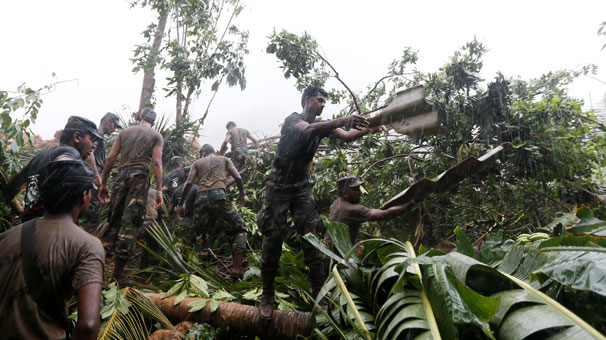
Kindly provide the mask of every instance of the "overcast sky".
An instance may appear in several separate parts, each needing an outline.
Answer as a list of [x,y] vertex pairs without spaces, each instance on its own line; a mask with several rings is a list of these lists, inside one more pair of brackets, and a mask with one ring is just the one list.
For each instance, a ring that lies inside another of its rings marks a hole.
[[[573,84],[570,92],[586,101],[586,108],[596,107],[606,93],[606,50],[600,51],[606,37],[596,35],[601,22],[606,20],[606,1],[439,1],[336,1],[244,0],[245,9],[235,24],[250,31],[249,54],[246,59],[247,90],[221,88],[201,133],[200,142],[219,146],[225,134],[225,123],[231,119],[261,137],[278,134],[280,124],[288,113],[300,110],[300,93],[293,87],[295,81],[283,79],[275,56],[264,53],[268,35],[275,29],[299,33],[306,31],[316,38],[326,56],[351,89],[361,89],[383,76],[390,61],[400,56],[407,45],[420,52],[419,69],[424,72],[437,71],[458,48],[475,37],[489,47],[481,77],[490,81],[499,70],[507,76],[519,76],[526,80],[553,70],[578,67],[590,63],[598,65],[597,80],[585,77]],[[12,0],[0,2],[0,27],[2,34],[0,60],[0,89],[14,91],[23,81],[35,89],[54,82],[51,73],[56,73],[58,81],[65,81],[44,97],[44,103],[33,131],[48,139],[63,126],[70,115],[86,116],[97,123],[105,112],[112,111],[127,116],[138,108],[143,74],[132,74],[130,60],[134,46],[143,41],[140,32],[157,19],[152,12],[138,8],[131,9],[127,0],[88,1],[84,0]],[[174,116],[174,99],[165,99],[162,90],[158,88],[156,112]],[[192,106],[194,118],[200,117],[209,99],[203,96]],[[329,118],[340,107],[327,107],[323,118]],[[164,81],[158,76],[158,86]]]

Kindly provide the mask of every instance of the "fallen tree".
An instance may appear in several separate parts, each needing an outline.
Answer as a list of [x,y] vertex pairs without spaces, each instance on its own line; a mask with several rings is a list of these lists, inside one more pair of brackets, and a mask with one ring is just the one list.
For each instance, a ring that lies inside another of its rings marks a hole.
[[[311,313],[306,313],[276,310],[271,321],[266,321],[260,318],[257,307],[228,302],[217,301],[219,306],[211,313],[210,303],[211,299],[186,297],[182,302],[175,306],[175,296],[164,298],[165,293],[146,293],[145,295],[173,322],[189,321],[207,323],[216,327],[228,327],[235,332],[243,334],[255,335],[269,338],[290,339],[295,339],[309,336],[311,332]],[[190,302],[205,300],[209,302],[206,307],[198,311],[190,313]]]

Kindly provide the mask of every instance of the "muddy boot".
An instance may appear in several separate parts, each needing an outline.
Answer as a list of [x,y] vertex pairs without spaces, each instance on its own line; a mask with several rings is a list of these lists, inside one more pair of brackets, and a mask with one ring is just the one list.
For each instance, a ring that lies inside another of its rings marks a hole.
[[259,313],[262,319],[267,320],[271,320],[273,315],[274,309],[274,302],[275,298],[274,289],[274,285],[275,271],[262,271],[263,287],[263,292],[261,297],[261,301],[259,307]]
[[236,250],[234,250],[232,254],[232,260],[233,258],[232,266],[230,272],[231,276],[234,277],[239,278],[241,279],[246,271],[246,268],[242,265],[244,258],[244,253],[240,251]]

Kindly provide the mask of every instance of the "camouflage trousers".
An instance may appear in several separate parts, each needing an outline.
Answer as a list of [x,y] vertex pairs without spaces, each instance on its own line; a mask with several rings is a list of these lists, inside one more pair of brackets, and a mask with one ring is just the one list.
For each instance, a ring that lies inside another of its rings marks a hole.
[[233,149],[231,155],[231,159],[238,171],[242,171],[245,165],[246,161],[246,156],[248,152],[248,148],[245,146],[244,146]]
[[80,225],[84,230],[93,235],[95,234],[100,223],[100,217],[102,205],[98,198],[98,191],[93,189],[92,194],[91,200],[87,210],[80,219]]
[[[298,235],[302,236],[310,232],[315,234],[323,227],[312,193],[312,185],[308,185],[301,188],[287,189],[277,189],[268,185],[264,204],[258,214],[258,225],[263,235],[261,267],[263,271],[275,272],[279,265],[284,237],[287,232],[286,227],[287,214],[289,211]],[[323,254],[308,242],[302,239],[300,240],[305,264],[310,268],[310,278],[322,276],[324,272]]]
[[[194,217],[194,228],[195,232],[212,237],[211,232],[216,223],[223,228],[227,228],[224,231],[229,235],[232,240],[232,244],[233,250],[246,251],[247,231],[245,223],[234,207],[232,202],[228,201],[224,190],[220,189],[213,190],[201,191],[197,194]],[[193,248],[200,248],[199,244]],[[191,238],[193,241],[193,234]]]
[[134,256],[136,251],[141,252],[135,248],[140,248],[135,241],[144,239],[144,229],[142,227],[146,211],[147,197],[149,186],[149,181],[147,173],[136,172],[131,174],[119,175],[114,184],[113,191],[111,196],[110,209],[108,219],[109,227],[102,239],[106,250],[106,257],[118,257],[127,263],[127,268],[139,268],[140,257]]

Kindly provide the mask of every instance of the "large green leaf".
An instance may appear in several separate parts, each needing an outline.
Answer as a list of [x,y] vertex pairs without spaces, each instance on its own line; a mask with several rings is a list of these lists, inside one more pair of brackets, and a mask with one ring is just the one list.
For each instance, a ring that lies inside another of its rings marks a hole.
[[[501,292],[493,295],[501,300],[501,304],[495,316],[491,323],[497,331],[499,339],[508,340],[520,340],[525,339],[530,336],[543,339],[550,335],[550,339],[569,339],[573,338],[582,339],[592,339],[591,335],[578,326],[571,320],[558,310],[549,305],[545,304],[543,300],[530,291],[519,289]],[[574,337],[570,336],[574,333]]]
[[582,220],[574,226],[566,231],[577,235],[590,234],[598,236],[606,236],[606,222],[598,219],[594,217],[590,209],[585,207],[578,209],[576,216]]
[[495,298],[485,297],[475,292],[460,281],[456,276],[451,268],[444,262],[436,261],[433,265],[424,267],[424,284],[427,288],[430,300],[436,314],[436,318],[440,327],[440,331],[445,339],[457,339],[459,332],[458,327],[469,330],[469,328],[475,327],[479,328],[484,335],[490,339],[494,339],[488,323],[493,317],[499,305],[499,300]]
[[579,290],[586,290],[594,292],[606,297],[606,248],[586,247],[554,247],[552,248],[543,248],[541,251],[550,255],[553,259],[534,271],[533,274],[542,282],[550,278],[566,286]]

